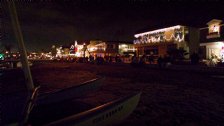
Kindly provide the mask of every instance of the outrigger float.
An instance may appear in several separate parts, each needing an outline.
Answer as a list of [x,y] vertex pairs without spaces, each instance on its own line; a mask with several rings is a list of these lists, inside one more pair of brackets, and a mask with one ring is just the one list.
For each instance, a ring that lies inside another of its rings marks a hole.
[[[27,125],[34,125],[57,126],[103,126],[112,125],[117,123],[128,117],[136,107],[139,101],[141,93],[136,93],[104,104],[82,112],[71,114],[73,115],[62,115],[65,117],[56,118],[56,120],[45,121],[43,124],[39,124],[35,123],[41,120],[41,118],[34,118],[45,113],[38,113],[38,109],[34,111],[37,105],[40,109],[42,105],[49,107],[49,109],[53,106],[55,106],[60,103],[61,105],[66,100],[70,100],[74,98],[79,96],[78,94],[83,92],[89,92],[86,90],[94,90],[98,87],[102,80],[103,79],[98,79],[92,80],[83,85],[66,89],[63,89],[59,91],[51,93],[39,95],[38,94],[39,87],[34,87],[32,76],[30,70],[28,63],[27,56],[23,40],[22,34],[19,23],[16,10],[15,3],[13,1],[7,1],[14,30],[19,47],[21,56],[22,67],[24,72],[28,92],[28,96],[26,100],[26,105],[21,115],[21,119],[16,122],[12,122],[8,124],[2,124],[5,125],[18,125],[22,126]],[[54,116],[54,112],[52,111],[52,117]],[[95,88],[88,88],[94,86],[95,84]],[[45,117],[46,120],[51,117]],[[54,111],[61,109],[60,107]]]
[[96,91],[101,87],[102,83],[105,79],[104,77],[99,77],[101,78],[96,78],[85,82],[76,86],[71,87],[63,89],[53,92],[44,93],[39,95],[38,96],[36,100],[36,105],[42,105],[47,104],[60,102],[73,99],[75,98],[79,98],[84,95],[94,91]]

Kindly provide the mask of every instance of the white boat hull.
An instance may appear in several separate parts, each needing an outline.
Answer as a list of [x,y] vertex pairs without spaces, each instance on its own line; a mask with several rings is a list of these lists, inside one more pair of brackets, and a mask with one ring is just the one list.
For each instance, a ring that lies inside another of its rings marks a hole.
[[115,123],[117,123],[129,116],[136,107],[139,101],[141,92],[137,94],[133,95],[114,101],[110,102],[105,104],[86,111],[80,113],[72,116],[67,117],[63,119],[47,124],[46,126],[105,126],[112,125]]
[[59,90],[59,91],[48,93],[42,94],[38,96],[36,101],[36,105],[50,104],[60,102],[66,100],[77,98],[83,96],[87,93],[92,92],[90,91],[95,91],[100,88],[101,85],[104,80],[104,78],[97,78],[83,83],[77,86],[72,87]]

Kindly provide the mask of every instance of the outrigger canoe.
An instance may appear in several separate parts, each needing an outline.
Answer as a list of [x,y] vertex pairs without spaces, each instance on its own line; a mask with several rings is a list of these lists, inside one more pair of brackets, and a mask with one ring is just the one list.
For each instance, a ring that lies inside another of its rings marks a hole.
[[48,104],[55,103],[71,99],[77,98],[83,96],[88,93],[91,92],[98,90],[102,84],[102,80],[103,81],[106,79],[103,77],[99,77],[101,78],[98,78],[90,80],[78,85],[79,86],[75,86],[63,89],[53,92],[52,92],[41,94],[38,96],[35,104],[38,105]]
[[[98,90],[101,86],[105,78],[104,77],[101,77],[97,78],[87,81],[76,86],[71,87],[63,89],[53,92],[38,94],[35,101],[34,106],[48,106],[48,104],[52,104],[50,105],[56,104],[60,104],[59,102],[64,103],[67,101],[81,97],[85,96],[85,95]],[[3,104],[2,109],[3,116],[2,123],[8,122],[10,120],[15,120],[19,117],[22,110],[21,110],[26,102],[26,100],[27,92],[17,92],[19,93],[6,94],[2,96],[4,96],[2,100]],[[14,111],[14,114],[10,114],[8,113],[13,113]]]
[[[36,116],[36,118],[31,115],[31,120],[34,120],[33,124],[32,121],[28,123],[32,126],[33,125],[56,126],[106,126],[116,124],[120,122],[129,116],[133,111],[136,107],[140,99],[140,97],[141,93],[136,93],[113,101],[107,103],[88,110],[75,114],[65,117],[58,119],[55,121],[46,122],[45,120],[45,124],[34,124],[39,122],[35,120],[47,119],[45,118],[43,113],[39,113],[40,117]],[[51,113],[53,117],[54,115],[54,111],[52,111]]]
[[[111,124],[117,123],[127,117],[134,110],[138,103],[140,98],[140,93],[133,95],[113,101],[86,111],[82,112],[78,114],[68,115],[54,121],[49,121],[51,122],[45,124],[48,126],[100,126],[113,125]],[[37,95],[38,91],[39,88],[34,86],[31,73],[28,62],[27,57],[27,55],[20,26],[17,15],[15,4],[13,1],[7,1],[10,13],[10,16],[12,20],[13,27],[18,43],[21,56],[22,67],[24,72],[25,79],[27,80],[26,83],[28,93],[26,106],[25,106],[21,117],[22,119],[17,123],[9,123],[16,126],[19,122],[20,125],[27,125],[27,121],[30,125],[32,125],[32,121],[30,122],[27,120],[31,120],[32,116],[30,116],[30,112],[32,112],[35,99]],[[43,96],[40,96],[39,100],[36,101],[40,103],[38,104],[49,102],[51,98],[57,99],[62,94],[66,96],[67,93],[55,93],[53,96],[53,94],[48,97],[47,95]],[[54,103],[50,105],[49,104],[49,108],[55,105]],[[41,119],[37,118],[38,119],[32,119],[38,121]],[[53,100],[49,103],[55,102],[55,100]],[[52,111],[51,114],[54,114],[54,111]],[[62,108],[58,108],[59,110]],[[70,98],[69,96],[68,99]]]

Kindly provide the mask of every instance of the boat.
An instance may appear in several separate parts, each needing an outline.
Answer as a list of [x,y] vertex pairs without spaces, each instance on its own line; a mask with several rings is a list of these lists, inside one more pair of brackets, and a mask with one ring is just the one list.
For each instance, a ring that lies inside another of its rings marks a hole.
[[[42,120],[39,118],[34,118],[40,116],[41,117],[46,113],[42,113],[38,110],[38,106],[34,106],[39,102],[39,108],[44,108],[45,106],[47,110],[59,104],[64,104],[64,102],[57,102],[65,99],[69,99],[79,92],[82,94],[92,86],[85,86],[93,83],[89,83],[80,87],[72,88],[65,89],[57,92],[46,95],[47,94],[38,96],[39,87],[35,87],[32,77],[29,65],[28,63],[26,49],[24,44],[21,30],[17,15],[15,3],[12,1],[7,1],[13,26],[14,31],[18,42],[19,48],[21,55],[21,61],[23,70],[26,82],[27,90],[27,94],[26,99],[22,98],[23,102],[20,101],[22,107],[20,119],[12,120],[14,119],[8,120],[7,125],[22,125],[26,126],[31,125],[31,126],[36,124],[31,122],[33,120],[38,122]],[[128,116],[136,107],[139,101],[141,92],[136,94],[132,95],[112,101],[85,111],[78,113],[72,113],[72,115],[66,115],[60,114],[60,117],[55,120],[51,120],[43,124],[47,126],[54,126],[58,125],[60,126],[64,125],[69,126],[102,126],[111,125],[119,122]],[[54,111],[50,112],[51,116],[47,116],[45,119],[51,118],[57,110],[67,111],[59,107]],[[9,109],[7,114],[11,116],[10,114],[14,115],[16,113],[13,111],[9,112]],[[39,111],[39,114],[36,114],[35,111],[38,113]],[[75,94],[74,90],[77,90]],[[74,105],[72,109],[75,109]],[[14,96],[16,94],[11,94]],[[62,99],[61,97],[66,97]],[[72,101],[71,99],[67,101]],[[99,81],[95,81],[96,83]],[[12,104],[16,106],[16,104]],[[7,100],[9,99],[4,98]],[[25,104],[25,106],[22,105]]]
[[[85,111],[81,112],[80,113],[71,115],[58,120],[57,121],[57,117],[53,117],[56,118],[56,121],[54,121],[46,123],[46,118],[43,113],[35,113],[35,114],[40,116],[32,116],[32,113],[31,116],[32,119],[29,120],[36,120],[32,123],[32,121],[28,123],[30,124],[28,125],[33,125],[55,126],[105,126],[117,124],[129,116],[137,106],[140,99],[141,92],[139,92],[130,95],[104,104]],[[46,112],[47,116],[53,115],[50,117],[55,116],[55,112],[51,110],[50,113],[51,114],[47,113]],[[45,124],[41,124],[40,120],[45,120]],[[56,109],[56,110],[61,108],[53,108]],[[40,121],[35,121],[38,120]]]
[[[53,92],[45,93],[41,94],[37,93],[33,94],[35,95],[32,102],[33,102],[33,107],[36,107],[33,109],[35,109],[40,106],[40,107],[44,106],[48,106],[50,108],[49,106],[52,105],[56,104],[60,104],[60,102],[64,103],[67,101],[68,101],[82,97],[97,90],[101,87],[102,83],[103,82],[105,78],[103,77],[98,77],[100,78],[93,79],[85,82],[79,85],[68,88],[63,89]],[[11,122],[10,121],[10,120],[14,122],[18,121],[24,108],[27,104],[27,100],[26,98],[28,94],[28,92],[26,91],[17,91],[19,92],[4,93],[2,99],[1,99],[3,104],[2,107],[2,115],[3,115],[1,124],[2,122],[3,124]],[[37,92],[39,90],[38,86],[37,88]],[[14,114],[9,114],[9,113],[13,113]]]
[[62,89],[54,92],[45,93],[38,95],[37,99],[35,104],[38,105],[49,104],[63,101],[76,98],[83,96],[88,93],[95,91],[99,89],[102,83],[105,79],[104,77],[98,77],[100,78],[93,79],[85,82],[76,86],[71,87]]

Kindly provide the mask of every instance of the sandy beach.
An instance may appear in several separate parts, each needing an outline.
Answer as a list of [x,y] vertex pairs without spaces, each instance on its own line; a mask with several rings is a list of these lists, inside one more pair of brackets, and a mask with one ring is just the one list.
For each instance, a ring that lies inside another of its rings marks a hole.
[[[98,76],[103,76],[106,78],[100,90],[74,100],[90,105],[88,106],[95,106],[103,104],[107,102],[132,93],[141,91],[142,93],[140,101],[134,112],[126,119],[121,122],[117,126],[182,126],[220,126],[224,125],[224,107],[223,78],[214,78],[214,73],[199,73],[181,70],[173,70],[144,67],[133,67],[128,64],[110,64],[101,65],[74,63],[41,63],[33,66],[32,69],[33,78],[36,85],[41,85],[40,93],[54,91],[72,86],[77,85],[88,80],[96,78]],[[12,72],[7,72],[8,76],[2,79],[3,94],[6,95],[19,90],[25,90],[25,87],[22,72],[21,70],[15,70]]]

